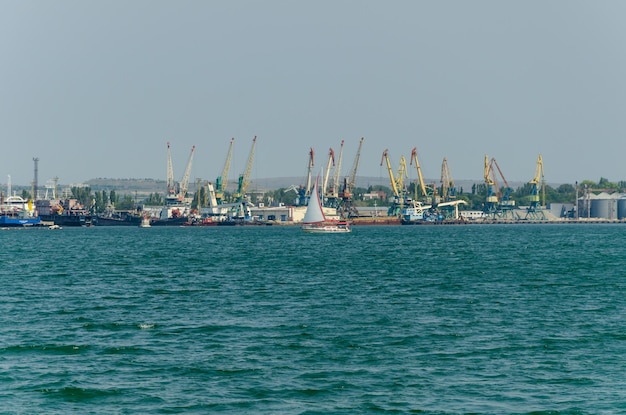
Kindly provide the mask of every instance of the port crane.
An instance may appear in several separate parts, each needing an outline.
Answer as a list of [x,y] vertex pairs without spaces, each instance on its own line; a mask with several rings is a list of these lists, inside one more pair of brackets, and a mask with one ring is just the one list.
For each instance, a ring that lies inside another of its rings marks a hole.
[[444,219],[451,219],[456,220],[460,219],[459,210],[459,205],[462,204],[467,205],[467,202],[461,199],[456,200],[457,191],[448,166],[447,160],[444,156],[442,163],[441,182],[442,185],[441,200],[437,205]]
[[257,137],[254,136],[250,152],[247,161],[245,171],[239,176],[238,183],[238,189],[234,196],[235,200],[235,218],[251,219],[248,201],[245,200],[245,194],[249,185],[255,150]]
[[166,202],[169,204],[175,204],[183,201],[186,195],[188,188],[189,179],[195,147],[193,145],[191,151],[188,161],[185,172],[181,181],[177,184],[174,179],[173,166],[171,156],[171,147],[169,142],[167,142],[167,179],[166,183],[167,189]]
[[386,164],[387,170],[389,175],[390,183],[394,199],[393,202],[388,211],[388,216],[399,216],[404,205],[405,199],[404,185],[403,183],[404,177],[408,177],[406,166],[406,160],[404,156],[401,156],[397,176],[394,174],[388,152],[386,148],[383,152],[380,165]]
[[344,144],[344,140],[342,140],[340,146],[339,155],[335,162],[333,173],[333,180],[331,184],[331,188],[327,192],[326,197],[328,206],[337,208],[340,204],[339,193],[339,186],[341,174],[341,166],[343,154]]
[[[545,220],[547,219],[541,206],[545,206],[545,182],[542,157],[540,153],[537,159],[535,176],[528,182],[531,186],[530,202],[526,214],[525,219],[540,220]],[[540,198],[540,190],[541,192],[541,201]]]
[[[411,166],[415,161],[415,166],[418,177],[418,182],[415,187],[416,199],[422,198],[425,202],[431,202],[430,197],[434,198],[435,194],[434,188],[430,189],[430,194],[428,191],[423,178],[421,167],[419,161],[417,151],[415,146],[411,151],[410,162]],[[420,194],[422,195],[418,194],[418,189]]]
[[486,190],[486,196],[484,210],[485,214],[494,214],[498,207],[498,197],[494,179],[492,178],[488,155],[485,153],[484,160],[484,178]]
[[176,183],[174,178],[173,167],[171,156],[171,149],[170,142],[167,142],[167,178],[166,183],[167,193],[166,197],[170,199],[176,198]]
[[251,149],[247,160],[246,167],[243,173],[239,175],[238,183],[238,187],[237,191],[234,196],[237,201],[243,198],[250,182],[250,179],[253,162],[257,137],[254,136]]
[[191,170],[194,152],[195,150],[195,146],[192,146],[191,152],[187,163],[184,175],[180,184],[179,194],[178,197],[179,201],[183,201],[187,193]]
[[311,192],[312,175],[312,171],[314,166],[314,158],[315,152],[312,146],[309,151],[309,155],[307,167],[306,180],[305,179],[306,185],[301,185],[297,188],[296,192],[298,196],[298,205],[305,206],[308,204],[308,200],[310,196]]
[[446,158],[444,157],[442,162],[441,179],[442,190],[441,195],[442,199],[444,202],[456,199],[457,190],[454,184]]
[[227,155],[223,169],[221,175],[217,177],[215,184],[215,196],[216,202],[220,205],[224,203],[224,196],[228,183],[228,175],[230,167],[234,142],[234,138],[231,138]]
[[[487,213],[501,218],[520,219],[514,211],[515,207],[515,202],[511,197],[511,193],[512,189],[509,185],[500,168],[495,158],[492,158],[488,164],[487,173],[493,194],[491,197],[495,197],[495,205],[491,205],[490,209]],[[498,183],[497,176],[499,176],[504,185],[501,189]],[[490,195],[489,184],[487,184],[487,201],[489,202]]]
[[331,147],[329,150],[329,154],[327,164],[323,178],[323,181],[321,191],[322,196],[324,196],[324,200],[328,192],[328,184],[330,176],[330,173],[331,167],[335,165],[335,162],[334,151]]
[[356,176],[360,158],[360,155],[364,138],[361,137],[351,171],[349,176],[344,179],[344,183],[341,195],[341,203],[337,210],[341,217],[345,219],[345,218],[358,216],[358,211],[353,203],[352,193],[355,187]]

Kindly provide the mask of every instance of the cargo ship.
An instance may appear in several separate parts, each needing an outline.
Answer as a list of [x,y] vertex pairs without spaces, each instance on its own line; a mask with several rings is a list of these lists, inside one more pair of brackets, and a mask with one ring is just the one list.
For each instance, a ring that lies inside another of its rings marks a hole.
[[52,200],[36,200],[36,206],[41,220],[55,225],[73,227],[88,226],[92,226],[92,214],[74,199],[65,199],[60,201]]
[[139,226],[143,220],[144,216],[129,212],[117,212],[112,214],[98,215],[94,217],[92,222],[96,226]]
[[28,201],[19,196],[10,196],[0,203],[0,227],[18,227],[41,226],[41,219],[33,207],[32,201]]

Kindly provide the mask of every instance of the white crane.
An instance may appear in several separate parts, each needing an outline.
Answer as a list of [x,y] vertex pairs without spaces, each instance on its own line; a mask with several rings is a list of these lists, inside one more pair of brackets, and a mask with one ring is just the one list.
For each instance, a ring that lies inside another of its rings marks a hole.
[[195,145],[192,147],[184,175],[180,184],[180,190],[178,196],[179,201],[182,201],[185,197],[187,192],[190,175],[195,147]]

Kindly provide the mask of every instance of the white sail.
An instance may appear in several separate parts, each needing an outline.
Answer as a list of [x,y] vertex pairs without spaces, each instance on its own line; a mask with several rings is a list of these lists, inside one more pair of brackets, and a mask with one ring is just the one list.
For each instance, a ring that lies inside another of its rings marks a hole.
[[325,219],[320,199],[317,179],[316,181],[312,193],[309,199],[306,212],[302,223],[308,224],[315,223],[322,223]]
[[318,186],[318,181],[316,180],[313,191],[309,200],[303,223],[302,229],[308,233],[343,233],[352,232],[347,221],[327,220],[323,211]]

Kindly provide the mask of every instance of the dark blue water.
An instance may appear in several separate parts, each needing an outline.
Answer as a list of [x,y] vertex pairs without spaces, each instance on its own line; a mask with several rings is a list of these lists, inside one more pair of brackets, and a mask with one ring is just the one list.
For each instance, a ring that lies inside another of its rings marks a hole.
[[626,225],[477,225],[473,226],[357,227],[348,235],[308,235],[293,227],[179,228],[79,228],[0,231],[0,412],[22,414],[112,413],[353,414],[601,414],[626,413]]

